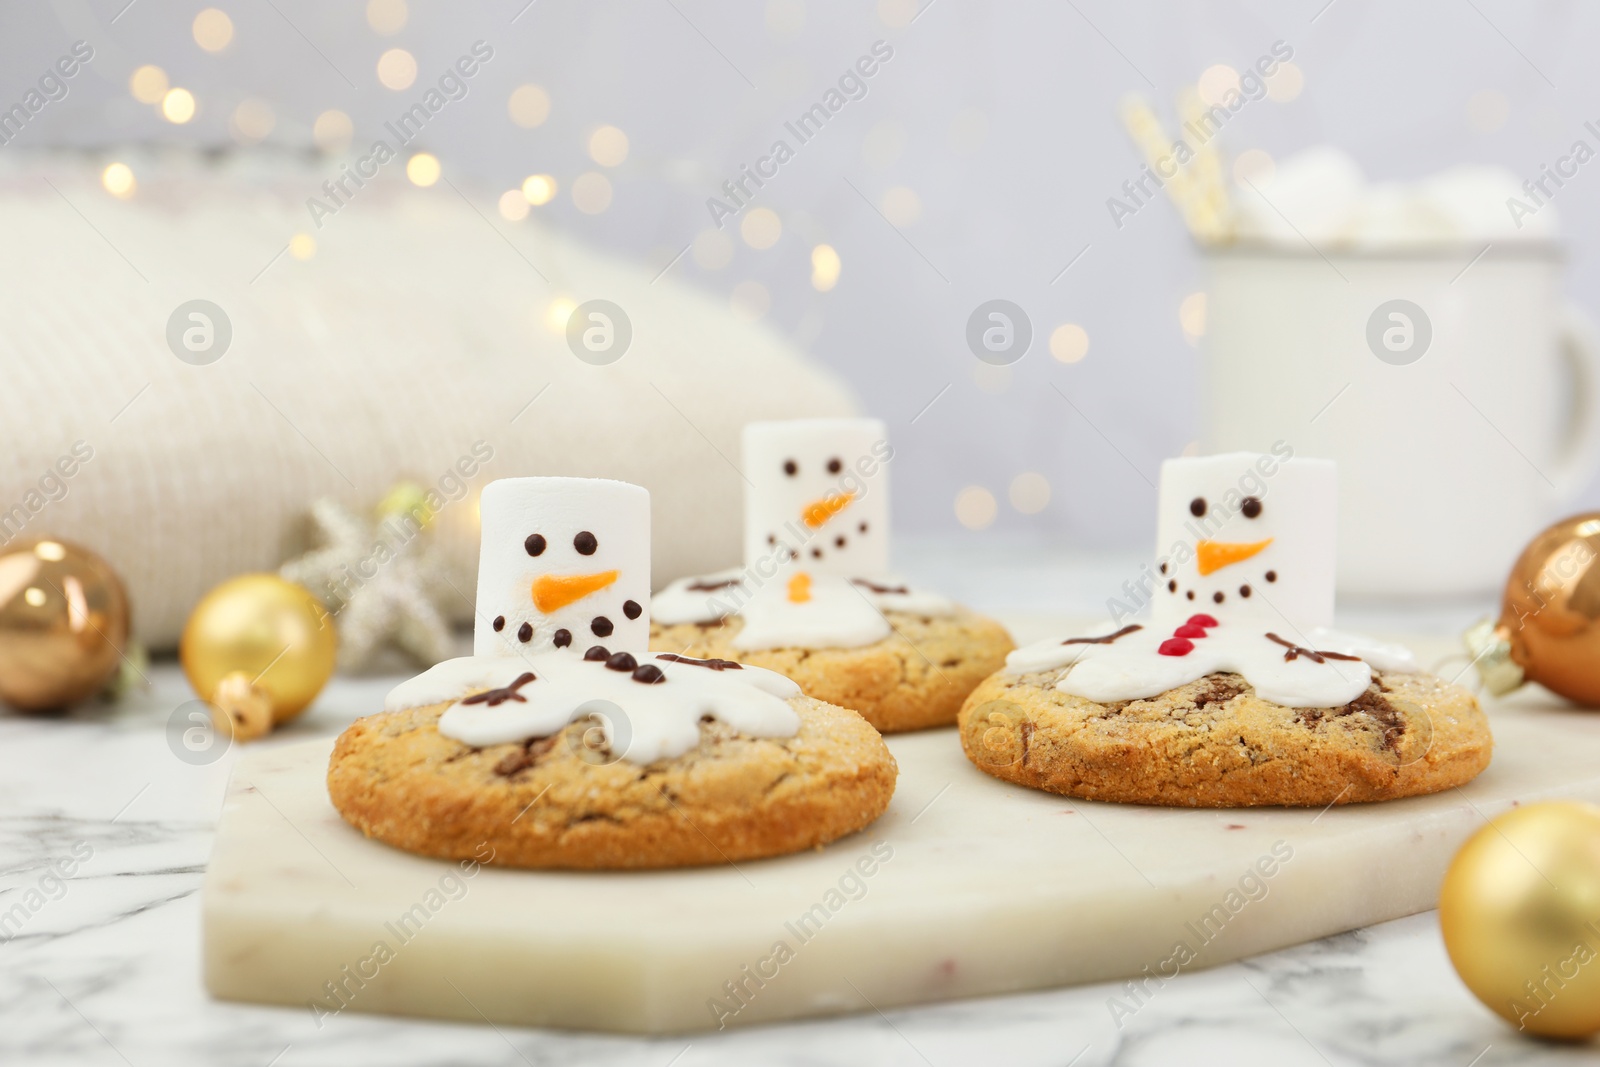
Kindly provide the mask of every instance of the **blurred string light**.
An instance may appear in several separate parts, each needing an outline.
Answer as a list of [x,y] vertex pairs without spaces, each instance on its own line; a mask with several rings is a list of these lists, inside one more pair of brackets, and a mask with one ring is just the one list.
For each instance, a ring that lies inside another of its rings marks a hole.
[[195,16],[191,27],[193,38],[200,48],[211,53],[217,53],[223,51],[233,39],[234,29],[232,21],[226,13],[216,8],[205,8]]
[[579,175],[574,181],[571,190],[571,195],[574,205],[581,211],[587,214],[598,214],[604,212],[611,204],[613,193],[611,182],[600,172],[589,171]]
[[161,113],[166,120],[178,125],[185,124],[194,117],[196,110],[196,102],[194,97],[188,90],[175,87],[167,91],[162,98]]
[[550,202],[558,192],[557,180],[549,174],[536,174],[528,177],[521,185],[521,194],[529,205],[541,206]]
[[312,134],[314,143],[324,152],[334,153],[343,151],[349,144],[353,136],[353,123],[349,116],[343,112],[335,109],[330,109],[319,114],[314,122]]
[[956,495],[954,502],[954,512],[959,523],[968,529],[981,530],[992,524],[997,514],[997,501],[990,491],[980,486],[968,486],[961,489]]
[[819,244],[812,249],[811,256],[812,269],[811,284],[817,292],[828,292],[836,286],[841,272],[841,262],[838,252],[829,244]]
[[128,199],[135,193],[137,184],[134,174],[129,166],[120,162],[113,162],[104,168],[101,177],[101,184],[106,191],[118,199]]
[[395,48],[385,51],[379,58],[376,68],[378,80],[385,88],[395,91],[401,91],[408,88],[415,82],[417,74],[417,64],[413,55],[405,49]]
[[1237,94],[1240,90],[1240,76],[1236,70],[1224,64],[1217,64],[1205,69],[1200,76],[1197,87],[1198,93],[1204,103],[1210,106],[1225,106],[1230,94]]
[[399,32],[407,24],[409,12],[405,0],[368,0],[365,13],[367,23],[372,30],[383,36],[391,36]]
[[915,223],[921,218],[922,208],[920,198],[914,190],[904,186],[893,186],[884,193],[881,209],[885,217],[895,226],[907,226]]
[[1279,64],[1273,74],[1266,79],[1268,97],[1275,102],[1288,103],[1299,96],[1303,88],[1304,76],[1300,67],[1291,61],[1286,61]]
[[609,125],[604,125],[593,131],[588,141],[588,152],[593,161],[601,166],[612,167],[620,165],[627,157],[629,149],[629,141],[627,135],[619,128]]
[[697,234],[692,247],[691,256],[696,264],[706,270],[719,270],[727,266],[732,260],[735,250],[732,240],[722,231],[715,229],[706,229]]
[[1236,158],[1233,165],[1233,176],[1240,185],[1254,185],[1258,187],[1264,187],[1270,184],[1275,174],[1275,162],[1268,152],[1260,149],[1249,149],[1240,153]]
[[1065,323],[1055,328],[1050,335],[1048,347],[1053,358],[1064,364],[1072,364],[1081,361],[1087,354],[1089,347],[1089,338],[1085,329],[1080,325],[1073,323]]
[[730,299],[730,309],[734,316],[745,321],[754,321],[761,318],[770,310],[771,296],[766,287],[758,281],[748,280],[739,283],[734,287]]
[[509,116],[516,125],[526,129],[534,128],[545,122],[549,115],[551,106],[548,94],[541,86],[529,83],[518,86],[509,96],[507,106]]
[[530,205],[522,190],[519,188],[506,191],[499,197],[497,205],[500,215],[507,220],[515,222],[524,220],[529,215]]
[[290,254],[296,259],[302,261],[309,260],[315,256],[317,249],[316,239],[311,235],[304,232],[295,234],[288,244]]
[[1051,497],[1051,488],[1046,476],[1036,472],[1021,472],[1013,479],[1008,489],[1008,499],[1015,510],[1024,515],[1032,515],[1041,512],[1047,507]]
[[441,175],[441,165],[436,156],[427,152],[418,152],[409,158],[406,165],[406,176],[417,186],[425,188],[434,185]]
[[130,92],[137,101],[146,104],[158,104],[169,89],[168,77],[161,67],[153,65],[144,65],[135,69],[129,79]]
[[740,221],[740,234],[744,241],[753,249],[762,250],[772,247],[782,235],[782,221],[775,211],[765,207],[759,207],[746,212]]
[[1179,322],[1186,339],[1191,343],[1195,343],[1205,334],[1207,319],[1207,298],[1205,292],[1195,292],[1184,297],[1179,306]]
[[246,98],[237,105],[231,117],[231,130],[237,140],[246,144],[256,143],[264,139],[270,134],[276,123],[276,117],[270,105],[264,101],[254,98]]
[[576,308],[576,302],[567,296],[558,296],[550,302],[546,309],[543,320],[545,327],[554,333],[561,334],[565,332],[568,321]]

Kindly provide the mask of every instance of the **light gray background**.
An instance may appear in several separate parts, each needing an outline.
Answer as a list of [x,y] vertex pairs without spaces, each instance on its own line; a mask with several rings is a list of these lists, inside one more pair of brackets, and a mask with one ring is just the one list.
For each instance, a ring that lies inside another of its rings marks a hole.
[[[1345,0],[1274,3],[932,2],[906,26],[898,3],[703,0],[412,2],[406,28],[386,39],[369,28],[360,2],[216,0],[235,22],[235,41],[221,56],[202,52],[188,30],[203,1],[56,0],[0,6],[0,100],[9,106],[75,38],[89,38],[98,52],[90,68],[3,153],[34,147],[169,142],[232,145],[227,118],[245,96],[268,100],[278,117],[267,144],[310,154],[313,118],[330,107],[352,115],[361,146],[478,38],[497,49],[466,98],[428,126],[422,145],[440,156],[450,176],[493,194],[538,171],[558,177],[562,194],[537,213],[594,243],[663,264],[711,224],[704,202],[880,38],[895,49],[863,100],[849,104],[757,197],[784,220],[782,240],[758,252],[735,237],[732,262],[712,271],[685,255],[672,270],[717,294],[754,279],[772,294],[766,321],[850,379],[871,411],[889,420],[899,451],[895,507],[900,530],[928,535],[959,530],[952,503],[963,486],[985,486],[1000,502],[992,533],[1086,547],[1144,542],[1152,527],[1155,470],[1196,436],[1198,354],[1179,328],[1178,303],[1200,285],[1195,255],[1175,211],[1163,200],[1116,229],[1105,202],[1140,164],[1114,113],[1124,93],[1141,92],[1169,111],[1173,93],[1214,62],[1244,68],[1282,39],[1306,79],[1296,101],[1251,103],[1225,129],[1227,149],[1263,148],[1277,158],[1322,142],[1344,147],[1376,179],[1407,179],[1460,163],[1498,163],[1525,177],[1567,150],[1588,118],[1600,118],[1599,7],[1489,0],[1385,4]],[[1034,348],[1008,372],[982,368],[963,343],[966,319],[976,304],[998,296],[1020,303],[1034,321]],[[1557,199],[1571,249],[1570,291],[1592,309],[1599,162],[1570,182]],[[603,122],[623,128],[632,142],[627,162],[608,172],[616,192],[609,211],[586,216],[570,200],[571,179],[588,169],[587,133]],[[177,128],[128,95],[127,75],[139,64],[155,63],[200,100],[197,119]],[[524,81],[543,85],[553,101],[548,122],[526,131],[507,118],[507,94]],[[1007,501],[1007,484],[1024,470],[1044,474],[1054,491],[1043,513],[1022,516]],[[398,94],[378,85],[377,56],[398,45],[418,57],[418,85]],[[1079,322],[1091,338],[1088,358],[1069,367],[1049,357],[1049,333],[1062,322]],[[892,185],[916,190],[922,217],[897,233],[873,206]],[[810,286],[810,247],[822,241],[839,249],[844,273],[831,293]],[[1493,130],[1471,120],[1468,101],[1485,90],[1505,98],[1506,119]]]

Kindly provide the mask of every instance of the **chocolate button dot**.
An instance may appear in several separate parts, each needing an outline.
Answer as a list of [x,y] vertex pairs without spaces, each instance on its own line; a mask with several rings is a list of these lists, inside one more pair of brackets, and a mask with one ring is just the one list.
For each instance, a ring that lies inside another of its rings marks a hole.
[[1265,573],[1265,577],[1268,582],[1276,582],[1277,578],[1276,572],[1274,570],[1270,570]]
[[1168,564],[1165,562],[1161,562],[1159,565],[1159,570],[1161,574],[1165,575],[1168,571]]
[[776,536],[770,533],[767,537],[767,543],[770,547],[776,545]]
[[1206,500],[1200,497],[1196,497],[1191,502],[1189,506],[1192,515],[1196,517],[1202,517],[1206,514],[1207,508]]
[[517,634],[519,641],[526,643],[531,640],[533,633],[533,628],[529,623],[525,622],[519,627]]
[[554,647],[563,648],[570,646],[572,639],[572,635],[570,631],[563,628],[555,631],[552,639]]
[[575,536],[573,542],[575,550],[582,555],[592,555],[597,549],[597,540],[595,535],[588,531],[582,531]]
[[1215,603],[1221,603],[1225,601],[1225,596],[1220,590],[1214,593],[1212,598]]
[[547,545],[546,539],[542,535],[536,534],[531,534],[525,540],[525,549],[530,556],[539,556],[545,549]]
[[1241,506],[1241,510],[1246,517],[1253,519],[1259,516],[1262,511],[1262,503],[1258,498],[1251,496],[1244,499]]
[[1252,594],[1251,588],[1247,583],[1239,588],[1239,595],[1244,598],[1249,598]]
[[864,535],[868,530],[868,522],[861,522],[858,527],[858,531]]
[[499,632],[503,630],[506,621],[504,616],[497,616],[493,622],[493,628],[495,632]]
[[838,458],[831,458],[827,464],[827,469],[830,474],[838,474],[842,469],[842,461]]
[[613,623],[607,617],[602,616],[592,619],[590,626],[591,631],[595,636],[602,637],[606,637],[611,635],[614,629]]
[[619,651],[607,658],[605,662],[607,669],[618,671],[633,671],[638,665],[636,658],[626,651]]
[[641,606],[637,602],[630,600],[626,600],[623,605],[623,611],[626,617],[631,620],[638,619],[642,612]]
[[604,646],[596,645],[590,647],[584,654],[583,659],[586,661],[605,661],[609,659],[610,653]]
[[811,553],[812,557],[818,559],[822,558],[823,554],[822,550],[819,548],[812,548]]
[[785,461],[783,468],[786,474],[791,477],[796,475],[798,471],[798,465],[794,460],[790,459]]
[[835,538],[835,544],[837,548],[843,549],[846,545],[846,538],[842,535]]
[[659,667],[653,664],[645,664],[636,668],[631,675],[634,680],[642,683],[651,684],[661,683],[666,680],[664,673]]
[[1192,590],[1188,590],[1186,594],[1187,599],[1191,601],[1195,600],[1195,592]]
[[1168,585],[1169,592],[1176,592],[1177,588],[1177,584],[1175,580],[1169,580]]

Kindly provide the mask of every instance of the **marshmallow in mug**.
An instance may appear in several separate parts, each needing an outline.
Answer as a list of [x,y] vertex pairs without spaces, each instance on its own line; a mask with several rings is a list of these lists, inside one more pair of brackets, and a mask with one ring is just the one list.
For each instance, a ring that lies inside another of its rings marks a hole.
[[1337,485],[1335,464],[1330,460],[1290,458],[1287,445],[1274,455],[1239,452],[1202,457],[1169,459],[1162,464],[1158,509],[1158,568],[1162,585],[1156,590],[1151,614],[1156,627],[1171,627],[1199,611],[1238,622],[1257,622],[1269,629],[1309,630],[1331,626],[1334,613]]
[[745,565],[754,569],[760,561],[792,561],[811,572],[864,578],[887,573],[889,537],[886,461],[893,455],[881,420],[832,418],[759,422],[746,425],[743,435],[744,467],[749,483],[745,497]]
[[529,477],[496,480],[486,485],[481,498],[481,539],[474,648],[475,656],[500,656],[565,647],[579,653],[602,640],[609,648],[640,651],[648,647],[650,579],[650,497],[644,488],[619,481],[581,478]]

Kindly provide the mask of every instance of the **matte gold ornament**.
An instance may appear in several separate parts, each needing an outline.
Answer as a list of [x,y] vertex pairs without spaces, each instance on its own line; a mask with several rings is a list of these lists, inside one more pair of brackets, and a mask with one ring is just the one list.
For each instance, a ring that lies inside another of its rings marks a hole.
[[1484,1004],[1522,1030],[1549,1037],[1583,1038],[1600,1030],[1600,806],[1575,802],[1549,802],[1523,806],[1502,814],[1471,837],[1453,859],[1441,889],[1439,912],[1444,941],[1453,964],[1466,985]]
[[1600,565],[1600,512],[1573,516],[1553,525],[1534,538],[1513,567],[1505,589],[1500,619],[1481,621],[1463,636],[1487,691],[1497,696],[1532,680],[1580,704],[1600,708]]
[[337,639],[332,620],[317,599],[303,587],[273,574],[257,573],[229,579],[206,594],[191,613],[180,640],[180,660],[191,685],[201,697],[215,702],[220,682],[239,671],[270,700],[273,722],[282,723],[304,711],[333,674],[337,652]]
[[0,699],[23,710],[45,710],[66,706],[94,695],[117,673],[128,638],[129,604],[119,577],[101,556],[83,547],[52,538],[15,543],[0,551]]

